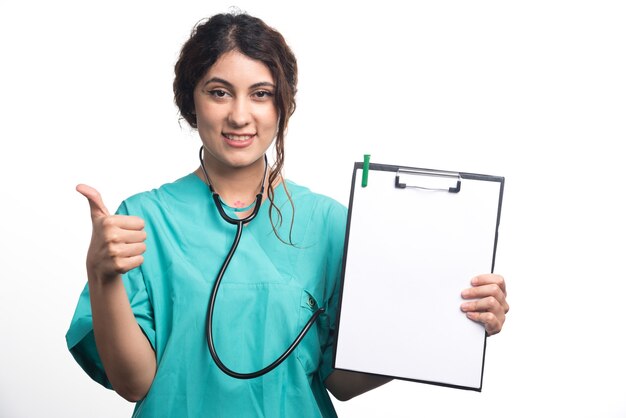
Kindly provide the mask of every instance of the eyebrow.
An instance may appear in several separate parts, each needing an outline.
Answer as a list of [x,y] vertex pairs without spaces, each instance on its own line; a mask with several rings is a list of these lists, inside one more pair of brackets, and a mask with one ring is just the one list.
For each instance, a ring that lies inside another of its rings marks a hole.
[[[205,82],[204,85],[205,86],[210,83],[214,82],[215,83],[220,83],[225,85],[230,88],[234,88],[233,84],[226,80],[218,77],[212,77]],[[263,82],[258,82],[251,85],[250,89],[258,88],[259,87],[268,87],[275,88],[275,85],[273,83],[265,81],[261,81]]]

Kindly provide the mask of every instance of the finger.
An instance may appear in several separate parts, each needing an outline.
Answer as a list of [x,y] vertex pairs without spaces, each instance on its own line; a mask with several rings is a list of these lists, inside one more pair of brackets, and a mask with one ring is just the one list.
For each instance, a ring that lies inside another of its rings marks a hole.
[[491,312],[486,312],[482,313],[478,312],[470,312],[466,314],[468,318],[476,322],[483,324],[488,335],[493,335],[499,333],[501,330],[506,317],[499,317]]
[[126,231],[125,232],[123,242],[126,243],[130,244],[135,243],[142,243],[146,240],[147,236],[146,232],[142,230],[138,231],[132,230],[128,230]]
[[501,288],[497,284],[491,283],[493,284],[488,284],[470,288],[463,290],[461,294],[462,298],[467,299],[478,299],[482,298],[493,297],[497,299],[502,305],[507,305],[506,299],[506,295],[503,293]]
[[111,246],[108,250],[108,254],[111,258],[116,259],[124,259],[134,257],[143,254],[146,250],[146,244],[142,242],[125,244],[118,244]]
[[482,274],[472,278],[471,283],[474,286],[478,286],[490,284],[495,284],[499,286],[505,296],[507,295],[506,288],[506,284],[503,276],[496,274]]
[[504,306],[495,298],[491,296],[474,301],[466,302],[461,305],[461,310],[465,312],[491,312],[497,314],[504,313]]
[[109,216],[109,212],[102,200],[100,193],[95,189],[87,185],[83,184],[76,185],[76,190],[88,199],[90,207],[92,220],[94,220],[105,217]]
[[106,245],[121,245],[125,244],[140,243],[144,242],[147,236],[146,232],[143,230],[134,230],[124,229],[112,224],[109,218],[105,218],[103,230],[103,240]]
[[114,215],[106,218],[103,222],[104,227],[114,228],[118,228],[124,230],[140,231],[144,229],[145,223],[142,218],[136,216],[120,215]]
[[144,257],[141,255],[137,255],[131,257],[119,258],[115,260],[113,270],[118,274],[124,274],[133,269],[140,266],[144,262]]

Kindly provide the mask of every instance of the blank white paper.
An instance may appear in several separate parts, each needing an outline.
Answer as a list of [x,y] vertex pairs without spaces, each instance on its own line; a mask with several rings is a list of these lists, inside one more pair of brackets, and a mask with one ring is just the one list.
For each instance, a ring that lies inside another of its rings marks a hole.
[[[463,179],[460,193],[395,188],[395,172],[370,169],[368,187],[360,187],[362,170],[357,168],[351,210],[335,362],[335,368],[481,390],[485,337],[484,327],[468,319],[460,309],[463,300],[460,295],[462,290],[471,286],[470,281],[474,275],[491,272],[500,202],[501,181]],[[419,182],[421,175],[415,175],[415,181]]]

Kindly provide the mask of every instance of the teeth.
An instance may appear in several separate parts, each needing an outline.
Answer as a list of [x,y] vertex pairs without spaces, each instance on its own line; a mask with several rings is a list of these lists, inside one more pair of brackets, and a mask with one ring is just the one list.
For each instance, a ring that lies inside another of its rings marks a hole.
[[229,140],[238,141],[245,141],[251,138],[253,136],[251,135],[225,135]]

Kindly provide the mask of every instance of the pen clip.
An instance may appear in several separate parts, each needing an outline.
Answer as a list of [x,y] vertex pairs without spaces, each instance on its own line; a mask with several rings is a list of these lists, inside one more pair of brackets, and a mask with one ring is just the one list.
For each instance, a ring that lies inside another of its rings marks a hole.
[[363,188],[367,187],[368,181],[369,167],[370,159],[370,155],[365,153],[364,157],[362,173],[362,181],[361,185]]

